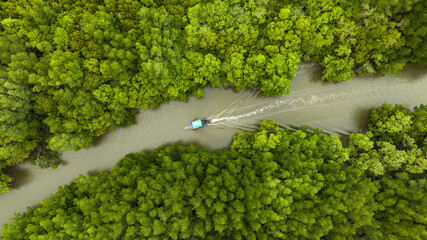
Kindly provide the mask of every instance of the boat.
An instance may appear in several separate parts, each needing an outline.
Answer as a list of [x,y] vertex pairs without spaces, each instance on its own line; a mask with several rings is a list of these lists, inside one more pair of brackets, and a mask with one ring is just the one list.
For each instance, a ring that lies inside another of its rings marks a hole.
[[193,130],[201,128],[211,123],[211,121],[210,120],[202,119],[201,120],[197,120],[192,122],[184,128],[187,129]]

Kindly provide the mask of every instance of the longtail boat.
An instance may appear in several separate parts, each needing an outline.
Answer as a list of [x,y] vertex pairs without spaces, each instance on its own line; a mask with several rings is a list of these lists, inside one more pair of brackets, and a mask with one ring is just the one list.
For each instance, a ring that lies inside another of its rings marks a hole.
[[201,128],[211,123],[211,121],[210,120],[202,119],[201,120],[197,120],[192,122],[184,128],[187,129],[193,130]]

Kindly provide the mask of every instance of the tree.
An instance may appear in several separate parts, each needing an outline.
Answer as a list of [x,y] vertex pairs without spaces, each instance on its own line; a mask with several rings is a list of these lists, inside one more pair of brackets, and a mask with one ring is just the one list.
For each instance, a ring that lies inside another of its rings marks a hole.
[[426,199],[426,192],[427,188],[425,174],[412,174],[405,172],[400,172],[393,176],[384,176],[379,181],[381,187],[379,192],[376,197],[378,204],[378,209],[375,213],[375,219],[372,225],[362,228],[359,236],[365,236],[371,239],[382,239],[386,238],[407,239],[422,239],[427,237],[426,227],[427,223],[425,219],[427,202]]
[[8,175],[7,175],[2,172],[0,172],[0,193],[5,193],[9,191],[10,187],[10,183],[12,182],[12,178]]
[[[41,139],[39,129],[41,125],[36,115],[32,112],[33,106],[32,98],[33,94],[29,87],[25,83],[26,79],[31,72],[35,61],[34,55],[30,55],[22,52],[14,54],[10,57],[11,61],[7,67],[0,66],[0,110],[1,114],[0,121],[0,171],[4,168],[21,162],[28,157]],[[11,178],[2,173],[0,183],[2,192],[7,192]]]
[[[427,203],[425,199],[426,187],[425,172],[427,168],[427,161],[423,143],[426,137],[423,128],[419,127],[425,119],[424,105],[414,108],[413,112],[408,111],[400,105],[392,106],[384,103],[380,108],[373,111],[369,120],[369,131],[364,134],[351,134],[349,144],[350,162],[353,166],[369,173],[370,177],[379,185],[379,191],[375,197],[378,207],[374,212],[374,217],[371,225],[366,225],[359,230],[358,236],[373,239],[395,238],[402,239],[422,239],[427,237],[425,215],[425,207]],[[413,119],[418,123],[415,125]]]

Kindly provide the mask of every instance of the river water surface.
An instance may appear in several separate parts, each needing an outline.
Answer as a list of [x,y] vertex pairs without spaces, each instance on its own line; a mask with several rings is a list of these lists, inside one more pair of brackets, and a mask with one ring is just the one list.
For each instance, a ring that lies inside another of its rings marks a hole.
[[[427,103],[427,68],[408,66],[398,76],[373,77],[357,77],[347,82],[339,83],[325,83],[321,81],[321,67],[308,63],[302,63],[291,85],[292,94],[280,97],[266,97],[254,90],[247,90],[236,92],[231,89],[216,89],[206,88],[204,97],[200,99],[191,98],[186,102],[172,102],[161,106],[153,110],[145,110],[136,114],[133,125],[117,129],[103,136],[89,149],[76,152],[65,152],[62,157],[63,161],[56,170],[39,170],[27,162],[11,168],[6,171],[16,179],[13,183],[14,189],[8,193],[0,195],[0,226],[7,222],[14,212],[24,212],[27,206],[36,206],[44,198],[57,191],[58,186],[71,183],[72,179],[80,174],[91,175],[112,168],[116,162],[126,154],[141,151],[148,151],[161,145],[177,142],[184,144],[198,144],[212,151],[230,146],[233,136],[238,132],[256,129],[262,119],[271,118],[283,127],[292,128],[302,125],[306,125],[312,128],[321,128],[326,132],[344,137],[353,132],[360,132],[366,130],[370,111],[385,102],[392,104],[401,104],[408,108]],[[184,126],[197,118],[206,118],[213,119],[214,124],[196,131],[184,130]]]

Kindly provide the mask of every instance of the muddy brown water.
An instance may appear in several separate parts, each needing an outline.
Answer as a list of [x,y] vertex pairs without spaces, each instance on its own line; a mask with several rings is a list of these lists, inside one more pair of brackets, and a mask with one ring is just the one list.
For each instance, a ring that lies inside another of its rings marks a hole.
[[[8,222],[15,212],[24,212],[27,206],[37,206],[40,201],[56,191],[59,186],[71,183],[72,179],[80,174],[92,175],[104,170],[110,170],[118,160],[128,153],[151,150],[161,145],[177,142],[184,144],[198,144],[212,151],[229,147],[236,132],[256,130],[261,120],[268,118],[275,120],[283,127],[292,128],[302,125],[322,129],[327,133],[345,136],[353,132],[361,132],[366,130],[369,113],[384,102],[392,104],[401,104],[410,109],[421,104],[427,104],[427,67],[406,66],[400,75],[356,77],[350,81],[341,83],[325,83],[321,81],[322,68],[314,64],[302,63],[291,85],[292,94],[280,97],[266,97],[254,90],[247,90],[236,92],[231,89],[205,89],[205,95],[202,99],[189,98],[187,102],[171,102],[152,110],[145,110],[136,114],[133,125],[117,129],[103,136],[89,149],[76,152],[71,151],[63,153],[62,162],[56,170],[38,170],[27,162],[6,170],[16,179],[13,183],[14,189],[8,193],[0,195],[0,226]],[[190,121],[203,117],[212,119],[214,123],[202,129],[195,131],[183,130]]]

